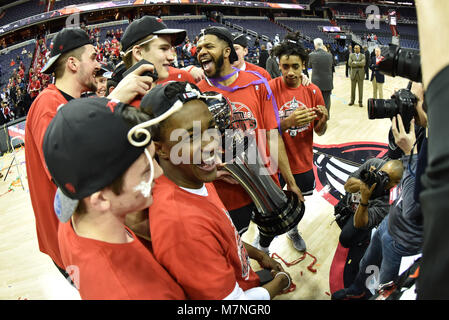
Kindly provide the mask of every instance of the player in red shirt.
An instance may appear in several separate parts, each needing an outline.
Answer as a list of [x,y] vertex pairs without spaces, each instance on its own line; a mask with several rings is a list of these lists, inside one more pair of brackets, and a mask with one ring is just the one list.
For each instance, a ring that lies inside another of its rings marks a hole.
[[[282,138],[279,133],[277,120],[273,100],[268,98],[268,90],[271,90],[267,84],[261,83],[255,84],[264,80],[253,74],[233,68],[232,65],[238,58],[232,43],[232,36],[226,28],[218,27],[211,27],[206,29],[198,41],[197,52],[198,60],[204,71],[207,78],[199,83],[198,87],[203,91],[217,91],[227,97],[232,104],[232,111],[234,123],[247,132],[254,131],[259,138],[265,133],[268,146],[267,151],[277,143],[278,150],[278,166],[283,177],[287,181],[288,189],[297,194],[300,200],[304,200],[300,190],[296,184],[290,169],[287,156]],[[218,180],[214,182],[221,199],[229,211],[234,223],[241,234],[247,230],[254,207],[251,198],[240,185],[228,183],[230,181]],[[261,248],[268,253],[268,248],[262,243]],[[278,183],[276,175],[273,175],[274,180]]]
[[58,188],[55,198],[55,213],[61,222],[58,233],[61,256],[72,281],[79,291],[81,299],[186,299],[182,289],[168,273],[156,260],[152,253],[125,224],[127,214],[148,208],[152,202],[151,190],[153,179],[162,175],[162,170],[154,158],[154,145],[151,141],[139,147],[132,145],[128,139],[128,132],[134,126],[150,118],[132,106],[102,97],[75,99],[62,106],[48,126],[43,143],[43,150],[48,169]]
[[[142,100],[141,109],[153,118],[159,117],[177,105],[181,108],[152,129],[152,137],[155,142],[157,156],[165,174],[155,182],[154,201],[149,213],[152,242],[154,253],[157,259],[179,283],[189,299],[269,299],[289,287],[290,277],[283,270],[280,264],[261,251],[247,244],[243,243],[213,185],[217,173],[215,152],[218,138],[214,120],[202,95],[196,86],[187,83],[173,82],[168,84],[155,86]],[[256,259],[262,267],[272,270],[274,279],[259,288],[259,278],[250,266],[249,257]]]
[[[314,132],[320,135],[325,133],[327,126],[328,114],[320,89],[312,83],[307,86],[302,85],[302,73],[307,57],[307,53],[299,41],[293,35],[288,34],[285,40],[274,48],[274,55],[280,60],[279,64],[282,76],[272,80],[269,83],[278,104],[281,127],[291,169],[297,184],[305,196],[312,195],[315,185],[315,179],[313,171],[313,136]],[[287,236],[293,240],[293,244],[298,251],[306,251],[306,245],[304,241],[295,241],[294,234],[288,233]],[[302,245],[297,246],[298,242]],[[286,183],[281,181],[282,185]]]
[[245,35],[240,33],[235,33],[233,41],[234,43],[234,48],[238,56],[238,60],[233,63],[233,66],[242,70],[251,71],[257,72],[268,80],[268,81],[272,79],[269,73],[263,68],[244,60],[248,53],[248,43],[247,39]]
[[[25,150],[26,166],[31,202],[35,216],[37,236],[40,251],[50,256],[61,272],[66,276],[65,268],[60,255],[57,236],[58,228],[58,220],[54,213],[53,205],[56,188],[46,167],[42,150],[44,135],[48,125],[55,115],[59,106],[74,98],[79,98],[82,92],[95,90],[95,75],[100,66],[95,59],[96,52],[88,37],[87,33],[79,29],[64,29],[55,36],[53,48],[48,62],[42,70],[51,74],[54,70],[56,80],[55,85],[51,84],[39,94],[31,106],[27,118],[25,132],[25,140],[26,146]],[[120,89],[114,91],[114,96],[110,97],[129,103],[138,93],[143,94],[151,87],[151,78],[140,77],[133,74],[127,80],[123,80]],[[144,65],[141,70],[135,72],[143,72]]]
[[[172,47],[177,45],[183,42],[186,36],[186,30],[182,29],[169,29],[161,19],[150,16],[146,16],[133,21],[126,29],[121,39],[122,58],[127,70],[129,70],[143,59],[153,64],[158,76],[158,82],[164,82],[169,76],[169,71],[175,58],[173,52]],[[140,102],[141,96],[132,105],[138,106]]]

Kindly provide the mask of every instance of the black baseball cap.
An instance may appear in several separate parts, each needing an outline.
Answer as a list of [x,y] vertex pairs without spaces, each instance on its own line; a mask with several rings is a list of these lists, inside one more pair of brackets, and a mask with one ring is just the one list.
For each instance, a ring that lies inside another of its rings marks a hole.
[[102,63],[104,62],[100,63],[100,69],[97,73],[97,76],[101,76],[106,78],[109,79],[112,77],[115,67],[113,63],[112,62]]
[[47,167],[54,181],[58,188],[55,197],[55,212],[61,222],[67,222],[70,218],[78,205],[79,200],[85,198],[111,184],[127,170],[144,151],[145,147],[135,147],[127,140],[128,131],[134,126],[122,117],[122,111],[126,108],[135,108],[115,100],[111,100],[106,98],[92,97],[75,99],[60,107],[46,130],[43,143],[43,151]]
[[243,34],[239,33],[234,33],[233,36],[234,36],[233,41],[233,43],[241,46],[245,48],[249,47],[248,46],[248,41],[247,37]]
[[87,33],[83,30],[79,28],[64,28],[56,34],[55,38],[52,42],[52,47],[49,59],[45,65],[41,70],[42,73],[51,74],[54,70],[55,63],[60,56],[65,53],[83,46],[88,44],[92,44]]
[[[170,109],[177,103],[181,103],[183,104],[191,100],[197,99],[201,99],[201,92],[199,88],[195,85],[188,82],[178,82],[173,81],[163,84],[158,84],[147,93],[142,99],[140,104],[140,108],[143,112],[150,113],[157,117],[165,113]],[[170,86],[183,86],[182,91],[175,96],[171,96],[167,94],[167,90],[170,90]]]
[[201,36],[204,35],[210,34],[214,35],[223,40],[227,42],[231,50],[231,52],[229,58],[231,64],[239,59],[236,52],[233,46],[233,37],[230,31],[226,28],[224,27],[212,26],[203,30]]
[[168,28],[166,24],[160,18],[149,16],[145,16],[141,18],[133,21],[126,29],[121,39],[122,52],[125,52],[142,39],[152,34],[157,35],[175,35],[172,45],[175,46],[182,43],[186,37],[187,33],[185,29],[174,29]]

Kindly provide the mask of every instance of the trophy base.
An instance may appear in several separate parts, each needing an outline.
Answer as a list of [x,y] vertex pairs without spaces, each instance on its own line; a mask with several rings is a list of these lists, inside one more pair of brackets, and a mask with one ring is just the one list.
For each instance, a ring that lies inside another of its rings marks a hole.
[[286,233],[288,231],[297,225],[301,220],[304,214],[305,208],[304,203],[300,202],[296,194],[290,191],[284,191],[288,198],[288,200],[285,206],[277,211],[267,216],[262,216],[259,212],[255,212],[252,217],[252,221],[257,224],[260,233],[268,237],[272,237]]

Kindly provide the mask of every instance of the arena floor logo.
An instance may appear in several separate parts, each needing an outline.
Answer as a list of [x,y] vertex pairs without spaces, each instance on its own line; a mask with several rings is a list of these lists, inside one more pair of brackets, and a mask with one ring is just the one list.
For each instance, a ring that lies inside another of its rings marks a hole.
[[369,142],[354,142],[350,143],[331,145],[323,145],[313,144],[314,160],[314,171],[316,182],[316,189],[324,199],[335,206],[345,194],[344,185],[350,174],[356,170],[362,164],[367,160],[371,158],[384,158],[388,150],[388,145],[383,143]]

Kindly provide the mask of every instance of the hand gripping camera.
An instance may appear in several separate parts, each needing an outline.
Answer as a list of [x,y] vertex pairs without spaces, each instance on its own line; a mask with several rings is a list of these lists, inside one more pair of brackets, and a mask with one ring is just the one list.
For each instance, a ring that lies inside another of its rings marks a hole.
[[421,82],[422,76],[419,50],[401,48],[391,43],[389,47],[385,47],[381,49],[384,59],[377,65],[376,69],[383,73],[394,77],[397,76],[403,77],[411,80],[406,89],[401,89],[393,94],[390,99],[368,99],[368,115],[369,119],[373,119],[392,118],[400,113],[406,132],[409,132],[411,119],[416,115],[416,105],[418,101],[417,97],[411,92],[412,81]]

